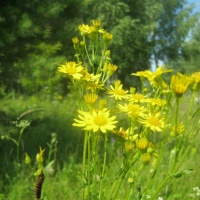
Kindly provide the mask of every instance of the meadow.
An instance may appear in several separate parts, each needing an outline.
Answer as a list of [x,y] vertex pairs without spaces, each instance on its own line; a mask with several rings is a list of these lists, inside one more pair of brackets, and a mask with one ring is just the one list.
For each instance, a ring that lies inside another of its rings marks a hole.
[[118,68],[111,60],[108,44],[112,39],[112,34],[101,28],[101,22],[93,19],[91,25],[82,24],[78,26],[81,35],[72,38],[73,45],[76,52],[75,57],[76,61],[68,61],[60,64],[57,69],[64,77],[70,81],[70,93],[64,97],[56,94],[51,96],[40,95],[30,96],[24,96],[11,93],[2,99],[0,103],[1,131],[1,137],[0,144],[1,148],[0,163],[1,182],[0,187],[0,199],[4,200],[33,199],[53,200],[57,199],[106,200],[159,200],[198,199],[200,195],[200,185],[199,181],[200,169],[199,159],[200,115],[199,99],[200,79],[200,71],[187,75],[179,73],[173,74],[173,70],[162,66],[157,67],[155,71],[145,70],[130,74],[133,80],[140,80],[140,87],[124,88],[123,83],[113,75]]
[[[27,120],[31,123],[24,131],[22,138],[22,142],[20,145],[20,151],[19,162],[16,158],[17,147],[11,140],[1,140],[1,184],[0,199],[18,200],[23,199],[34,199],[34,189],[36,179],[34,175],[34,169],[29,169],[24,163],[24,153],[28,152],[30,156],[33,160],[40,146],[45,149],[44,162],[45,179],[42,192],[43,199],[53,200],[56,199],[80,199],[81,181],[81,165],[83,141],[83,133],[75,128],[71,126],[76,113],[76,108],[73,97],[68,97],[64,99],[55,99],[51,101],[47,100],[40,100],[34,97],[30,98],[22,98],[6,99],[1,102],[1,119],[4,119],[4,123],[1,123],[1,135],[8,135],[18,140],[19,130],[10,122],[16,121],[19,116],[23,115],[19,120]],[[181,199],[185,200],[192,199],[198,199],[200,194],[200,184],[199,180],[200,172],[199,156],[200,150],[199,144],[200,134],[199,132],[188,154],[185,159],[181,169],[192,169],[191,173],[182,176],[171,180],[169,185],[164,188],[157,199],[166,199],[170,200]],[[150,180],[152,175],[151,166],[147,166],[147,168],[142,172],[141,177],[132,184],[128,183],[128,178],[132,177],[131,173],[127,175],[122,185],[117,199],[124,199],[125,193],[127,188],[131,188],[130,199],[138,199],[139,192],[137,187],[140,182],[141,186]],[[168,159],[162,159],[162,170],[159,177],[150,184],[158,185],[162,182],[162,177],[169,165]],[[123,156],[119,151],[112,169],[112,174],[116,174]],[[186,96],[183,101],[184,103],[182,111],[183,117],[187,107],[188,97]],[[170,145],[165,150],[164,157],[170,155]],[[111,155],[114,150],[114,145],[109,143],[109,151]],[[110,137],[113,137],[112,144],[116,138],[114,134]],[[110,180],[106,180],[106,184],[110,184]],[[10,117],[5,119],[5,114]],[[198,106],[199,102],[195,104]],[[2,116],[3,110],[4,116]]]

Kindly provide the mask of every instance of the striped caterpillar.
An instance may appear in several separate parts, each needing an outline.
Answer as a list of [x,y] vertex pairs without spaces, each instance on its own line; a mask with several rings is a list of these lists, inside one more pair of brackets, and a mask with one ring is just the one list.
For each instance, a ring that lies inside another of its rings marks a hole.
[[36,199],[40,199],[41,196],[42,186],[44,179],[45,178],[43,172],[41,171],[40,175],[38,177],[37,181],[35,185],[35,195]]

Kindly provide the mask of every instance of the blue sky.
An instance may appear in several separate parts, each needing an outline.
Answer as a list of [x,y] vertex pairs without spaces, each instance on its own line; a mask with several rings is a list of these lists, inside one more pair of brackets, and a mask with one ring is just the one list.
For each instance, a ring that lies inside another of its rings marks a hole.
[[195,12],[199,12],[200,10],[200,0],[188,0],[189,5],[190,4],[194,3],[195,4],[194,11]]

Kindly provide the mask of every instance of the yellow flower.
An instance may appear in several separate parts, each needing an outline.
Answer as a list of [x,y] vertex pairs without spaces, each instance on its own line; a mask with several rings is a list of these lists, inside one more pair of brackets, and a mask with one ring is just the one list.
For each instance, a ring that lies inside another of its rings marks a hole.
[[73,44],[77,44],[79,41],[78,37],[73,37],[72,40]]
[[147,148],[149,144],[149,141],[145,138],[144,137],[136,139],[135,143],[136,141],[136,147],[141,150],[143,150],[147,149]]
[[113,37],[113,35],[105,31],[103,34],[103,39],[106,46],[112,39]]
[[173,137],[176,137],[174,136],[179,135],[183,133],[185,129],[184,126],[183,122],[179,123],[176,128],[174,125],[172,128],[172,132],[169,134]]
[[98,95],[94,93],[88,93],[90,94],[86,94],[85,93],[84,98],[86,102],[86,103],[91,105],[95,103],[98,97]]
[[128,141],[126,142],[125,143],[125,148],[126,152],[129,152],[133,149],[134,145],[132,142]]
[[123,100],[121,99],[127,97],[125,96],[128,91],[124,91],[126,90],[122,89],[123,85],[122,85],[120,80],[118,80],[114,82],[114,88],[111,84],[110,86],[111,90],[110,88],[107,93],[111,95],[110,97],[113,97],[117,100]]
[[127,99],[131,102],[136,102],[137,103],[142,102],[146,102],[146,98],[143,94],[137,93],[133,94],[127,95]]
[[144,155],[143,153],[141,157],[143,164],[148,164],[151,158],[151,155],[148,153],[144,153]]
[[145,116],[141,116],[144,117],[138,120],[138,121],[146,127],[151,129],[152,131],[156,131],[161,132],[164,127],[164,120],[165,119],[161,118],[161,114],[159,113],[154,114],[156,115],[149,113],[149,114]]
[[192,88],[191,86],[192,90],[196,91],[200,90],[200,71],[198,72],[196,72],[191,75],[192,81]]
[[161,77],[161,75],[165,73],[173,71],[171,70],[172,69],[168,70],[161,66],[162,67],[158,67],[155,72],[152,72],[148,70],[142,71],[140,71],[136,73],[132,73],[131,75],[140,76],[140,78],[147,78],[149,81],[151,85],[155,86],[159,85],[163,86],[163,81]]
[[124,106],[120,104],[118,106],[119,110],[123,112],[126,112],[130,117],[137,118],[138,116],[142,116],[143,114],[146,110],[143,106],[139,106],[138,104],[134,104],[130,103],[131,104],[124,104]]
[[73,62],[67,62],[63,65],[60,66],[62,67],[58,67],[58,71],[62,73],[66,74],[71,78],[79,80],[83,76],[81,72],[83,68],[80,64],[81,63],[76,64],[78,63],[71,61]]
[[43,159],[45,148],[43,151],[41,147],[38,148],[40,148],[40,152],[36,155],[36,160],[38,163],[42,163],[44,161],[44,157]]
[[81,32],[81,35],[89,34],[91,31],[90,26],[88,25],[82,24],[78,26],[79,31]]
[[174,75],[172,76],[170,85],[172,89],[176,95],[177,97],[181,97],[186,91],[191,83],[191,79],[188,77],[179,73],[180,74]]
[[155,98],[151,98],[146,101],[150,103],[154,106],[155,105],[157,105],[161,107],[165,106],[166,104],[166,100],[165,99]]
[[156,70],[156,71],[152,73],[152,77],[153,79],[159,76],[160,76],[165,73],[172,72],[172,69],[166,69],[162,66],[159,66]]
[[108,129],[110,131],[111,131],[115,129],[116,126],[114,124],[118,123],[115,120],[116,116],[109,117],[110,113],[109,110],[105,109],[101,109],[103,110],[93,110],[90,112],[85,112],[80,110],[78,111],[80,115],[79,116],[78,115],[79,119],[75,119],[73,120],[77,123],[73,123],[73,126],[81,127],[85,130],[96,132],[100,130],[101,132],[106,133]]
[[101,25],[101,21],[99,20],[92,20],[92,25],[97,28],[97,31],[99,29]]
[[81,79],[88,81],[93,81],[91,82],[97,81],[97,83],[101,75],[99,74],[96,75],[88,73],[87,71],[84,75],[85,76]]
[[107,73],[109,77],[113,75],[113,74],[117,69],[118,67],[117,66],[110,63],[109,64],[105,64],[104,67],[104,71],[107,72]]
[[121,127],[120,128],[117,132],[116,130],[116,132],[119,136],[129,141],[134,141],[138,138],[138,134],[133,134],[133,132],[132,128],[125,130]]
[[155,72],[152,72],[151,76],[148,77],[148,79],[151,85],[155,87],[160,87],[158,86],[164,87],[162,86],[166,87],[166,84],[163,80],[161,76],[162,74],[167,73],[173,71],[170,69],[168,70],[163,67],[158,67]]
[[152,74],[152,72],[148,70],[144,70],[146,71],[139,71],[135,73],[133,73],[130,75],[139,76],[141,78],[147,78],[148,79]]

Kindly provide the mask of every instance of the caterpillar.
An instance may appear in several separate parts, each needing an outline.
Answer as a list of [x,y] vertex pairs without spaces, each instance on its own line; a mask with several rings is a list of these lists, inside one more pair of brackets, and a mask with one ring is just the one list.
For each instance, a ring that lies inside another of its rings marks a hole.
[[35,195],[36,199],[40,199],[41,195],[42,187],[43,182],[45,177],[44,178],[44,174],[41,170],[40,176],[39,174],[37,181],[35,185]]

